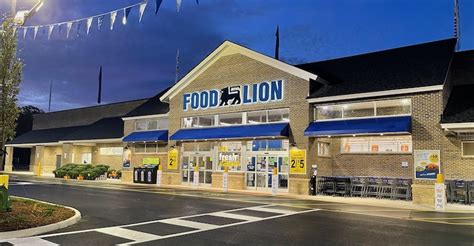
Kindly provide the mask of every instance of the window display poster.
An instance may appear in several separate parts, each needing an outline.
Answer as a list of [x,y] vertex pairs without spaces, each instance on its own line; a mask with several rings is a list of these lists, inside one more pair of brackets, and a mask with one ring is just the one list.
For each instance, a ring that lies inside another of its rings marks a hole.
[[440,150],[414,150],[414,159],[415,179],[430,179],[435,180],[440,172]]
[[131,150],[127,148],[125,150],[124,148],[123,155],[123,168],[130,168],[131,164]]
[[218,155],[218,162],[219,166],[224,167],[239,167],[241,162],[240,152],[219,152]]
[[153,164],[154,165],[159,165],[160,163],[160,159],[157,157],[147,157],[143,158],[142,164],[145,165]]
[[300,149],[291,149],[290,152],[290,172],[293,174],[305,174],[306,172],[306,150]]
[[174,148],[173,148],[169,150],[168,154],[168,158],[167,169],[170,170],[176,170],[178,167],[178,150]]

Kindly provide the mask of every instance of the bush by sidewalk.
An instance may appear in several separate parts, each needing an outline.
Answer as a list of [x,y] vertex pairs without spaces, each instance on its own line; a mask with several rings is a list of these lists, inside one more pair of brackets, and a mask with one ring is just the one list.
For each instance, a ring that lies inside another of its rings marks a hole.
[[96,165],[86,164],[88,165],[80,164],[74,164],[70,163],[72,164],[67,164],[53,171],[56,178],[62,178],[79,179],[94,180],[100,176],[106,174],[109,170],[109,165]]

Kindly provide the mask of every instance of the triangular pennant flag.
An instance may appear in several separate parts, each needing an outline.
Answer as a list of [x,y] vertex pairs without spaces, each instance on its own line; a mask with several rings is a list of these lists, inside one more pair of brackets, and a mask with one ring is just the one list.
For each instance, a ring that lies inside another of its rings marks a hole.
[[26,27],[24,28],[23,29],[23,39],[25,39],[27,34],[28,28]]
[[66,37],[67,38],[68,38],[73,24],[72,22],[68,22],[67,24]]
[[86,32],[88,36],[90,29],[93,19],[93,17],[91,17],[87,19],[87,31]]
[[177,12],[179,12],[181,7],[182,0],[176,0]]
[[35,40],[38,32],[39,26],[35,26],[34,29],[34,35],[33,37]]
[[140,4],[139,9],[139,22],[141,22],[145,9],[147,5],[147,2],[143,2],[145,3]]
[[46,26],[41,26],[42,30],[42,35],[45,35],[46,33],[46,28],[47,30]]
[[110,18],[111,18],[110,21],[111,25],[110,26],[110,30],[113,30],[113,27],[116,19],[117,13],[117,11],[115,11],[111,13]]
[[98,22],[98,30],[100,30],[103,23],[104,15],[100,16],[97,18]]
[[61,33],[62,28],[63,24],[58,24],[58,33]]
[[81,23],[79,20],[77,23],[76,31],[76,35],[79,36],[80,33]]
[[48,30],[48,41],[50,39],[52,32],[55,26],[56,25],[49,25]]
[[155,12],[155,16],[157,14],[162,2],[162,0],[156,0]]
[[127,22],[127,19],[130,13],[131,9],[131,7],[128,7],[123,9],[124,13],[122,21],[122,23],[124,26]]

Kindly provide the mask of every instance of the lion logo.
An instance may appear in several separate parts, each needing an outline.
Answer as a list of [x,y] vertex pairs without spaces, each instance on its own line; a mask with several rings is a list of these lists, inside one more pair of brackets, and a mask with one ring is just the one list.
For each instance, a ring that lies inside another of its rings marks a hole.
[[240,86],[231,86],[233,87],[228,87],[221,89],[220,98],[220,105],[218,106],[228,106],[230,101],[230,105],[236,105],[241,104],[241,95]]

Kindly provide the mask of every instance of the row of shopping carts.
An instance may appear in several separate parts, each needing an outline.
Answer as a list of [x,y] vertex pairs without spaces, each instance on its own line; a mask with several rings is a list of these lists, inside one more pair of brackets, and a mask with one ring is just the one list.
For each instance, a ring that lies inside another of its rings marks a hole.
[[317,194],[332,195],[359,197],[373,197],[377,198],[411,200],[412,198],[412,193],[411,189],[412,179],[381,177],[342,176],[323,176],[317,178],[317,186],[316,190]]
[[472,204],[474,203],[474,181],[458,180],[445,180],[446,188],[446,193],[447,201],[451,203],[455,203]]

